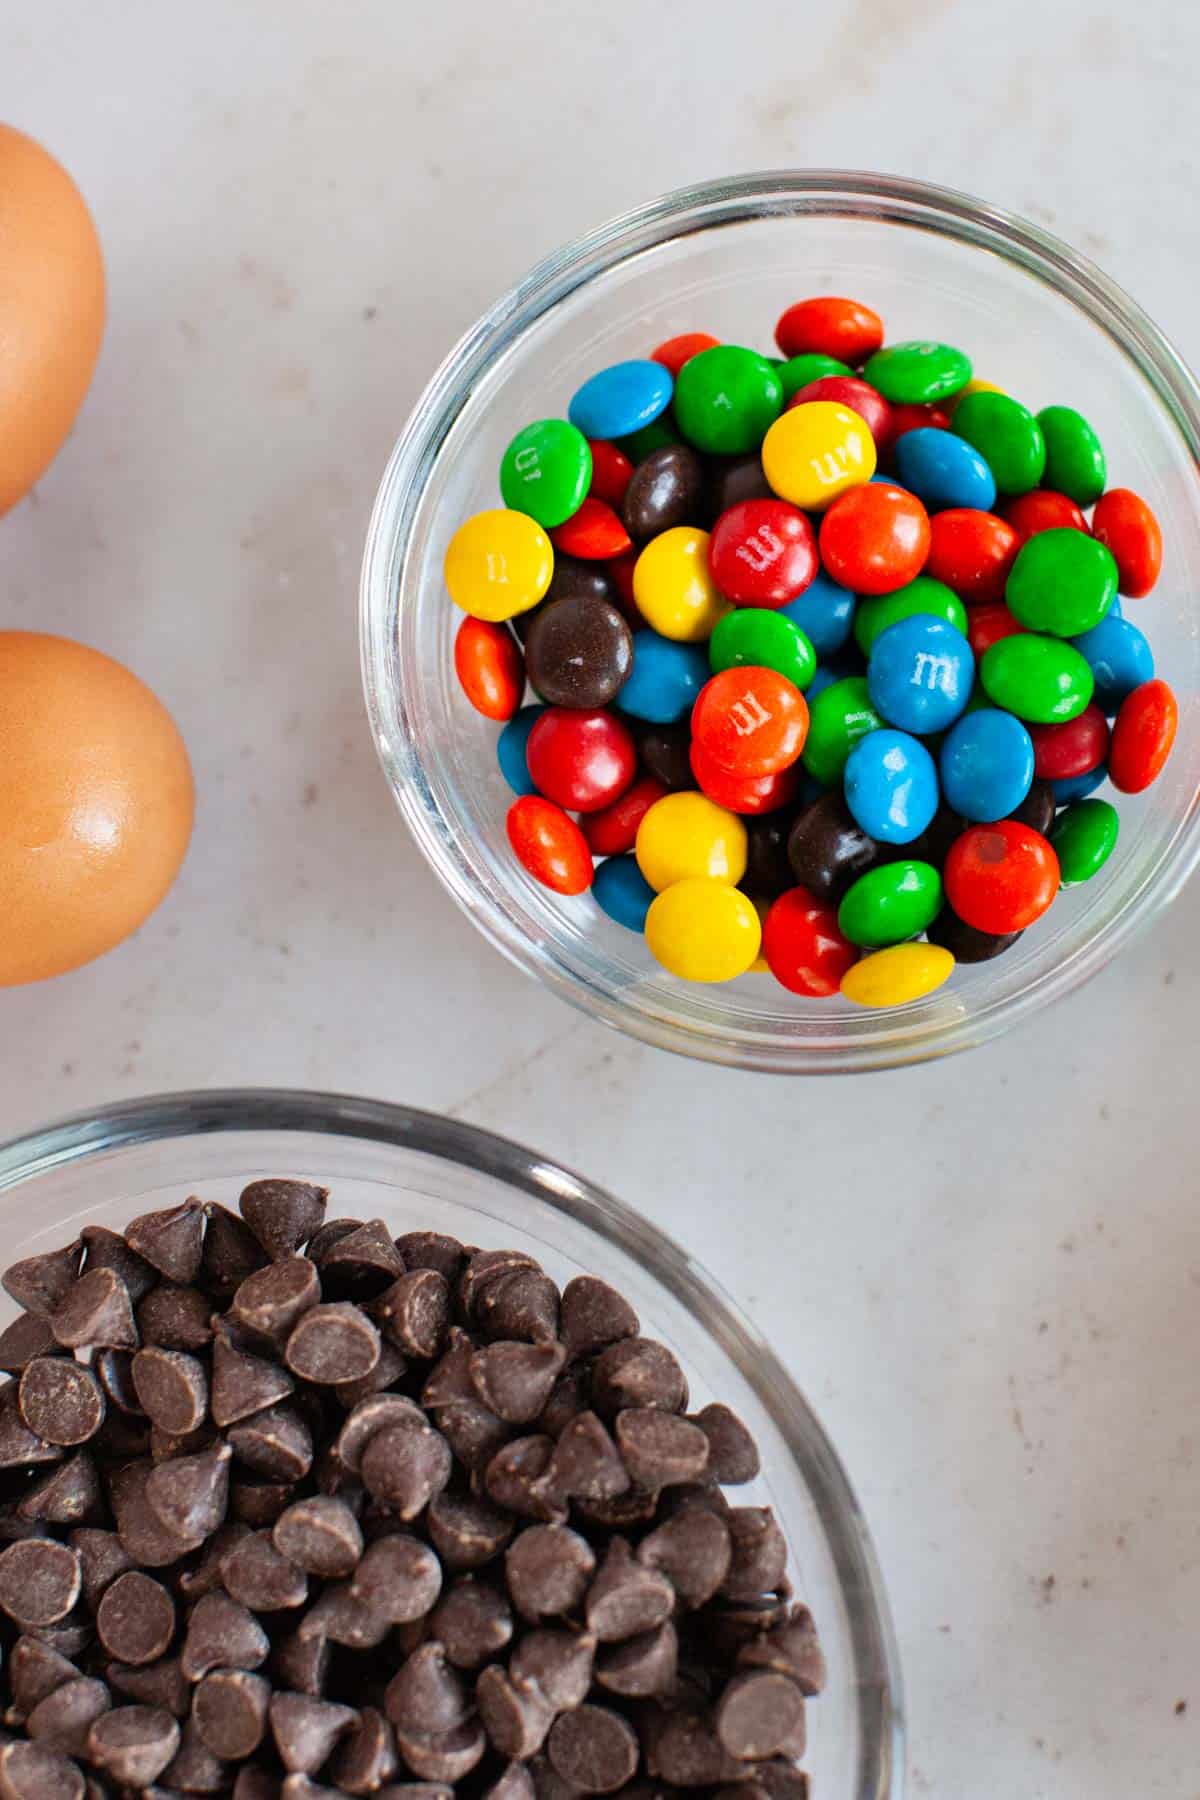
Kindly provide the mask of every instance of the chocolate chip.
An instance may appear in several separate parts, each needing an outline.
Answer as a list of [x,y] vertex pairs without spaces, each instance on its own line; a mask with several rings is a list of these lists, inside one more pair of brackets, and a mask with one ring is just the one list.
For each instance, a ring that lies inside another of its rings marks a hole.
[[732,1546],[732,1555],[729,1569],[721,1584],[721,1592],[731,1600],[752,1600],[775,1590],[784,1576],[787,1559],[787,1546],[770,1507],[731,1509],[726,1518]]
[[441,1274],[452,1287],[459,1275],[464,1257],[463,1246],[453,1237],[433,1231],[415,1231],[401,1235],[395,1241],[395,1246],[408,1270],[432,1269]]
[[230,1312],[234,1320],[261,1337],[280,1342],[285,1340],[303,1314],[320,1301],[320,1285],[317,1270],[311,1262],[301,1256],[289,1256],[272,1263],[248,1277],[237,1289],[231,1301]]
[[338,1748],[331,1770],[331,1777],[340,1792],[361,1796],[373,1794],[397,1772],[399,1761],[393,1729],[379,1709],[364,1706],[356,1722]]
[[631,1780],[638,1766],[639,1750],[637,1737],[628,1722],[617,1713],[605,1707],[588,1704],[558,1717],[550,1733],[547,1752],[551,1765],[562,1778],[584,1793],[612,1793]]
[[352,1598],[382,1614],[391,1624],[403,1624],[424,1617],[437,1601],[442,1585],[442,1571],[437,1557],[428,1545],[406,1532],[394,1532],[375,1541],[366,1549],[350,1581],[350,1593]]
[[450,1446],[453,1455],[472,1473],[484,1468],[498,1449],[508,1438],[510,1428],[478,1400],[456,1400],[432,1409],[437,1427]]
[[0,1370],[18,1375],[36,1358],[44,1356],[58,1348],[53,1331],[46,1317],[31,1313],[22,1313],[0,1332]]
[[555,1384],[542,1411],[534,1422],[537,1431],[556,1439],[575,1416],[587,1409],[587,1383],[581,1370],[568,1370]]
[[0,1791],[6,1800],[85,1800],[84,1778],[75,1763],[47,1747],[27,1741],[17,1740],[0,1745]]
[[615,1429],[617,1446],[626,1469],[636,1485],[648,1488],[659,1488],[698,1480],[705,1472],[709,1454],[708,1439],[700,1428],[677,1416],[650,1408],[628,1408],[617,1416]]
[[179,1538],[200,1543],[222,1524],[228,1507],[230,1451],[228,1445],[220,1444],[216,1448],[193,1455],[183,1456],[155,1467],[145,1483],[145,1498],[162,1526]]
[[493,1250],[472,1250],[467,1253],[467,1262],[460,1275],[457,1290],[457,1301],[462,1312],[469,1318],[474,1317],[478,1297],[486,1283],[504,1274],[524,1269],[540,1272],[540,1265],[533,1256],[524,1251],[510,1248]]
[[540,1691],[555,1712],[569,1710],[581,1704],[586,1699],[591,1683],[596,1639],[590,1634],[555,1628],[539,1628],[523,1633],[510,1658],[509,1669],[514,1681],[530,1683]]
[[597,1660],[596,1681],[607,1690],[628,1698],[641,1698],[671,1693],[675,1685],[678,1659],[678,1642],[674,1624],[668,1619],[655,1628],[604,1649]]
[[159,1709],[133,1705],[107,1711],[94,1721],[88,1733],[86,1754],[93,1767],[123,1787],[143,1788],[154,1782],[172,1760],[180,1742],[180,1726],[170,1714]]
[[709,1720],[700,1713],[681,1708],[661,1715],[653,1728],[647,1727],[646,1748],[647,1772],[677,1787],[713,1787],[725,1782],[739,1782],[747,1773],[743,1765],[725,1750]]
[[285,1777],[278,1790],[279,1800],[336,1800],[336,1790],[314,1782],[307,1776],[300,1774],[294,1774]]
[[[454,1784],[465,1778],[480,1762],[487,1748],[487,1739],[481,1725],[474,1721],[469,1721],[436,1738],[426,1739],[406,1734],[397,1726],[397,1746],[408,1768],[425,1781]],[[403,1787],[382,1789],[378,1800],[386,1800],[393,1794],[409,1795],[410,1789]]]
[[131,1378],[139,1401],[145,1413],[162,1431],[178,1436],[197,1430],[206,1418],[208,1407],[208,1378],[203,1362],[184,1352],[153,1346],[138,1351],[132,1359]]
[[227,1208],[214,1202],[205,1205],[206,1223],[200,1278],[208,1292],[219,1297],[228,1297],[251,1274],[267,1261],[265,1253],[247,1225]]
[[65,1683],[78,1678],[79,1670],[70,1660],[32,1636],[22,1634],[13,1645],[7,1661],[7,1673],[13,1713],[27,1716],[46,1696]]
[[474,1352],[471,1362],[471,1375],[480,1400],[501,1419],[514,1424],[524,1424],[533,1421],[543,1409],[566,1359],[566,1349],[558,1343],[497,1342]]
[[742,1421],[726,1406],[716,1403],[707,1406],[691,1421],[704,1432],[709,1444],[708,1476],[722,1485],[738,1485],[754,1480],[760,1472],[760,1460],[754,1440]]
[[184,1675],[179,1657],[170,1657],[144,1667],[109,1662],[105,1669],[105,1676],[110,1686],[123,1695],[140,1703],[164,1709],[181,1720],[188,1718],[193,1688]]
[[271,1686],[262,1676],[243,1670],[216,1670],[203,1677],[196,1687],[192,1705],[192,1716],[198,1736],[215,1757],[231,1762],[251,1756],[262,1741],[266,1728],[268,1703],[271,1697]]
[[242,1522],[230,1519],[205,1542],[198,1561],[177,1576],[176,1582],[180,1595],[191,1602],[222,1587],[222,1567],[225,1556],[239,1543],[249,1536],[251,1528]]
[[291,1332],[285,1350],[285,1361],[294,1374],[310,1383],[332,1385],[345,1380],[362,1379],[375,1367],[381,1351],[378,1331],[363,1311],[352,1302],[334,1302],[315,1306],[305,1313]]
[[595,1407],[602,1415],[611,1418],[626,1408],[655,1408],[671,1413],[683,1412],[687,1403],[687,1383],[677,1360],[667,1348],[656,1341],[634,1336],[611,1345],[599,1355],[593,1367],[592,1382]]
[[554,1440],[541,1434],[516,1439],[502,1446],[487,1463],[483,1478],[485,1490],[496,1505],[516,1514],[543,1522],[565,1522],[568,1512],[565,1495],[560,1495],[543,1479],[549,1466],[554,1449]]
[[272,1655],[271,1672],[281,1684],[294,1691],[320,1696],[326,1690],[331,1659],[330,1641],[316,1634],[301,1636],[297,1630],[277,1639]]
[[255,1612],[273,1612],[292,1609],[304,1604],[309,1593],[306,1573],[278,1552],[269,1531],[261,1530],[249,1534],[230,1549],[221,1562],[222,1581],[230,1597]]
[[32,1627],[58,1623],[72,1611],[82,1592],[82,1573],[79,1557],[73,1549],[50,1538],[32,1538],[9,1544],[0,1555],[0,1607],[21,1626]]
[[82,1246],[82,1240],[78,1239],[58,1250],[41,1253],[10,1265],[0,1279],[5,1290],[22,1310],[45,1316],[52,1314],[72,1290],[79,1272]]
[[553,1707],[535,1683],[514,1678],[510,1672],[496,1664],[483,1669],[476,1684],[475,1699],[481,1722],[493,1749],[506,1758],[525,1761],[541,1748],[555,1716]]
[[81,1608],[76,1610],[61,1622],[46,1626],[30,1627],[27,1634],[37,1638],[66,1658],[77,1661],[91,1648],[95,1635],[93,1625]]
[[307,1474],[312,1465],[314,1452],[312,1433],[306,1420],[294,1405],[284,1403],[267,1409],[241,1422],[230,1429],[226,1440],[239,1463],[259,1474],[281,1482],[297,1482]]
[[183,1674],[193,1682],[216,1668],[256,1669],[265,1661],[269,1650],[269,1641],[261,1625],[250,1611],[223,1593],[213,1592],[196,1601],[189,1618],[181,1658]]
[[671,1617],[676,1597],[671,1582],[655,1568],[645,1566],[636,1559],[627,1540],[618,1536],[612,1539],[587,1593],[586,1617],[589,1630],[603,1643],[618,1643],[651,1631]]
[[66,1348],[74,1349],[89,1346],[131,1349],[137,1347],[138,1340],[129,1293],[120,1277],[111,1269],[99,1268],[81,1276],[66,1292],[50,1314],[50,1321],[57,1341]]
[[589,1500],[613,1499],[630,1488],[630,1475],[610,1434],[596,1413],[586,1410],[578,1414],[567,1424],[557,1440],[544,1477],[545,1488],[560,1495]]
[[[275,1775],[263,1768],[252,1764],[241,1767],[235,1779],[232,1792],[234,1800],[279,1800],[281,1784]],[[302,1781],[303,1777],[293,1778]]]
[[96,1612],[101,1598],[110,1583],[131,1567],[131,1559],[114,1531],[90,1527],[71,1530],[68,1541],[80,1560],[84,1604],[92,1614]]
[[80,1450],[56,1467],[47,1471],[26,1489],[17,1507],[18,1516],[24,1519],[42,1521],[48,1524],[77,1525],[98,1523],[105,1516],[99,1478],[94,1461],[86,1450]]
[[340,1404],[349,1412],[362,1400],[392,1387],[406,1374],[409,1364],[397,1348],[385,1339],[381,1341],[379,1358],[373,1369],[361,1379],[332,1384],[331,1391]]
[[445,1278],[434,1269],[420,1268],[404,1274],[373,1302],[373,1312],[382,1331],[406,1354],[418,1359],[431,1360],[439,1354],[444,1342],[450,1318],[450,1290]]
[[362,1454],[361,1469],[363,1483],[370,1494],[394,1510],[404,1520],[413,1519],[448,1482],[452,1464],[451,1448],[445,1437],[420,1420],[401,1418],[371,1436]]
[[169,1281],[181,1285],[191,1284],[200,1272],[204,1232],[204,1212],[198,1200],[190,1199],[174,1207],[150,1212],[131,1220],[124,1233],[127,1246]]
[[381,1219],[376,1219],[360,1225],[352,1225],[351,1230],[327,1245],[309,1244],[309,1254],[320,1269],[323,1290],[358,1299],[369,1298],[376,1295],[406,1272],[406,1264]]
[[110,1348],[104,1348],[92,1352],[91,1366],[99,1381],[109,1404],[123,1413],[140,1418],[145,1417],[132,1379],[133,1351]]
[[755,1766],[753,1782],[739,1784],[736,1789],[723,1788],[714,1796],[715,1800],[757,1800],[810,1800],[810,1788],[807,1776],[789,1761],[777,1758],[766,1760]]
[[770,1670],[761,1669],[737,1675],[726,1685],[717,1704],[714,1717],[718,1737],[729,1754],[740,1760],[759,1760],[774,1755],[798,1733],[804,1722],[804,1699],[797,1685],[786,1676]]
[[482,1566],[497,1556],[513,1535],[513,1523],[502,1512],[480,1499],[444,1491],[434,1497],[428,1508],[427,1525],[431,1539],[445,1565],[454,1570],[471,1570]]
[[272,1538],[276,1550],[295,1565],[313,1575],[324,1577],[345,1576],[354,1569],[363,1551],[363,1536],[357,1520],[345,1501],[337,1497],[319,1495],[302,1499],[287,1507],[274,1524]]
[[739,1648],[737,1660],[740,1666],[773,1669],[785,1675],[795,1683],[805,1696],[814,1697],[823,1691],[827,1677],[826,1664],[811,1614],[807,1608],[802,1606],[794,1608],[785,1621],[754,1637]]
[[490,1337],[552,1343],[558,1335],[559,1297],[557,1286],[544,1274],[532,1269],[519,1269],[487,1281],[478,1293],[473,1312],[482,1328]]
[[418,1405],[406,1396],[395,1394],[381,1394],[367,1397],[354,1406],[336,1439],[336,1452],[341,1465],[354,1476],[360,1474],[362,1453],[371,1437],[385,1426],[407,1420],[425,1423]]
[[151,1568],[164,1566],[178,1560],[192,1545],[166,1529],[146,1498],[146,1484],[155,1467],[148,1460],[121,1465],[110,1476],[109,1496],[120,1542],[134,1563]]
[[113,1704],[108,1688],[103,1682],[92,1678],[81,1678],[66,1682],[42,1700],[25,1718],[24,1727],[29,1737],[66,1756],[77,1757],[84,1755],[90,1725]]
[[48,1443],[28,1430],[21,1419],[18,1408],[18,1384],[14,1381],[5,1384],[0,1391],[0,1468],[22,1468],[29,1465],[58,1462],[63,1456],[62,1448]]
[[136,1317],[138,1330],[143,1343],[189,1352],[204,1350],[212,1341],[211,1298],[196,1287],[161,1282],[147,1294],[138,1307]]
[[242,1216],[268,1256],[274,1261],[292,1257],[316,1232],[324,1221],[328,1193],[326,1189],[298,1180],[270,1179],[257,1181],[246,1187],[240,1195],[239,1206]]
[[470,1694],[460,1676],[450,1666],[443,1646],[437,1642],[428,1642],[413,1652],[387,1686],[383,1708],[399,1734],[433,1741],[467,1721],[471,1708]]
[[373,1649],[383,1642],[391,1629],[391,1624],[382,1611],[354,1596],[348,1583],[328,1586],[305,1614],[299,1629],[302,1636],[327,1638],[335,1643],[354,1650]]
[[457,1669],[468,1670],[478,1668],[500,1653],[510,1643],[513,1633],[513,1616],[505,1595],[495,1586],[469,1574],[458,1577],[445,1592],[433,1611],[429,1621],[430,1635],[445,1648],[447,1660]]
[[533,1780],[526,1766],[518,1763],[509,1763],[497,1780],[484,1790],[481,1800],[536,1800],[536,1792]]
[[595,1568],[595,1556],[584,1537],[563,1525],[530,1525],[518,1534],[505,1554],[505,1567],[512,1599],[521,1615],[531,1620],[571,1611],[583,1598]]
[[223,1429],[263,1410],[293,1392],[295,1384],[291,1376],[281,1365],[252,1353],[236,1340],[232,1333],[223,1327],[215,1333],[213,1345],[210,1407],[214,1424]]
[[723,1520],[714,1513],[700,1507],[676,1515],[642,1539],[637,1552],[639,1563],[665,1574],[685,1608],[694,1609],[706,1603],[721,1587],[729,1572],[732,1554],[730,1531]]
[[183,1725],[179,1749],[163,1776],[164,1785],[170,1790],[177,1789],[189,1794],[212,1794],[225,1791],[228,1786],[228,1772],[224,1763],[214,1756],[199,1736],[193,1721],[189,1718]]
[[97,1630],[104,1649],[116,1661],[131,1665],[142,1665],[156,1661],[165,1654],[173,1638],[175,1626],[175,1608],[170,1594],[160,1583],[139,1570],[130,1570],[115,1579],[105,1590],[96,1613]]

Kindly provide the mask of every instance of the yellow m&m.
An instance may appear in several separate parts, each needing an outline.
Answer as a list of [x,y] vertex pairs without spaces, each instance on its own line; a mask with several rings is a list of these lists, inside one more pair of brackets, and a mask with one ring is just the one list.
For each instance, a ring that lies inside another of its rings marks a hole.
[[665,795],[647,810],[637,831],[635,854],[642,876],[657,893],[686,878],[707,877],[736,886],[746,871],[748,834],[742,819],[696,791],[686,791]]
[[690,981],[711,983],[731,980],[751,969],[761,946],[761,926],[753,902],[736,888],[712,878],[694,877],[680,881],[660,894],[650,907],[644,927],[650,953],[669,973]]
[[904,1004],[933,992],[947,980],[955,967],[955,958],[947,949],[929,943],[905,943],[886,948],[864,957],[851,967],[842,978],[840,989],[843,996],[859,1005],[880,1008]]
[[771,489],[781,498],[805,510],[822,510],[847,489],[867,483],[876,470],[876,446],[864,418],[838,402],[813,400],[787,410],[771,425],[762,443],[761,456],[764,472]]
[[696,527],[678,526],[665,531],[649,542],[638,557],[633,573],[633,592],[637,607],[648,624],[664,638],[691,643],[707,641],[719,620],[731,609],[728,602],[718,592],[708,565],[709,533]]
[[494,624],[506,620],[537,606],[549,587],[554,565],[553,547],[548,535],[536,521],[524,513],[495,508],[472,516],[457,529],[447,549],[444,562],[444,577],[452,602],[471,616]]

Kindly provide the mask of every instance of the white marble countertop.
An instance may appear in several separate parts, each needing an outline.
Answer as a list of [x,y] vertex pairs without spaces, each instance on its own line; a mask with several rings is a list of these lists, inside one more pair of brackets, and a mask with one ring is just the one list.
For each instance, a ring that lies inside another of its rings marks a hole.
[[106,1099],[195,1084],[328,1085],[444,1109],[531,1142],[611,1187],[686,1242],[777,1337],[843,1453],[873,1526],[894,1603],[908,1682],[914,1796],[1194,1796],[1200,1792],[1200,1375],[1200,1240],[1194,1198],[1195,943],[1191,900],[1089,989],[1013,1039],[949,1064],[813,1088],[693,1067],[618,1039],[567,1010],[500,962],[449,904],[407,840],[378,771],[359,700],[355,613],[359,554],[376,481],[405,413],[435,361],[495,293],[556,242],[654,192],[720,172],[801,163],[874,167],[961,185],[1034,217],[1099,259],[1193,357],[1200,357],[1194,85],[1200,14],[1168,0],[1099,18],[1085,1],[855,0],[845,9],[622,0],[430,7],[387,0],[219,0],[191,9],[135,0],[0,9],[3,112],[52,147],[79,178],[99,221],[111,279],[111,321],[97,380],[75,435],[33,500],[0,523],[0,622],[76,634],[132,664],[171,705],[193,749],[201,795],[196,840],[176,892],[135,940],[96,966],[47,986],[3,995],[3,1134]]

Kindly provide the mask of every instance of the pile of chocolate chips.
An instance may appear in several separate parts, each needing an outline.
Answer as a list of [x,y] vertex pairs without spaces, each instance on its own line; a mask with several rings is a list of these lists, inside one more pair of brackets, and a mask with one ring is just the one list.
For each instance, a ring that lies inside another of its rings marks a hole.
[[784,1539],[769,1508],[731,1506],[721,1488],[754,1479],[759,1458],[745,1426],[721,1404],[689,1416],[685,1377],[669,1349],[641,1335],[633,1307],[600,1279],[577,1277],[562,1292],[523,1251],[470,1249],[432,1230],[391,1237],[382,1221],[326,1220],[326,1191],[298,1180],[263,1180],[242,1192],[239,1213],[194,1200],[135,1219],[122,1235],[91,1225],[70,1246],[14,1264],[2,1283],[24,1312],[0,1334],[0,1461],[0,1800],[77,1800],[122,1791],[293,1800],[330,1793],[437,1800],[458,1788],[497,1800],[570,1800],[577,1795],[736,1788],[738,1800],[804,1800],[805,1703],[823,1684],[823,1660],[809,1612],[791,1602]]

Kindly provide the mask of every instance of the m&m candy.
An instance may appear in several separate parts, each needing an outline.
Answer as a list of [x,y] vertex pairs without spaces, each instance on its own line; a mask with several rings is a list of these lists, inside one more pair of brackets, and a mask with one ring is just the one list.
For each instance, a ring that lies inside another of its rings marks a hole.
[[953,975],[1011,952],[1060,894],[1118,865],[1121,817],[1106,793],[1138,795],[1162,773],[1178,731],[1179,703],[1156,669],[1148,628],[1124,615],[1160,581],[1164,537],[1149,503],[1131,488],[1109,487],[1106,451],[1088,417],[1052,396],[1038,409],[973,372],[967,351],[934,338],[888,342],[883,319],[865,302],[840,295],[780,296],[775,356],[686,325],[655,345],[631,321],[627,359],[590,371],[566,399],[566,417],[516,418],[498,470],[499,501],[453,529],[443,562],[446,590],[459,612],[452,661],[466,707],[495,725],[498,768],[513,796],[504,819],[514,859],[540,885],[636,935],[628,954],[673,980],[705,984],[765,973],[799,1004],[893,1008],[924,1003]]

